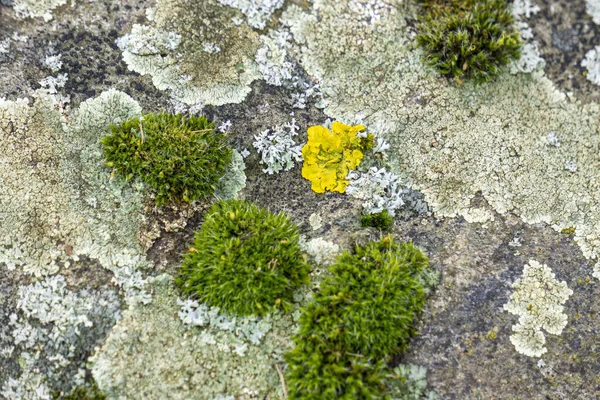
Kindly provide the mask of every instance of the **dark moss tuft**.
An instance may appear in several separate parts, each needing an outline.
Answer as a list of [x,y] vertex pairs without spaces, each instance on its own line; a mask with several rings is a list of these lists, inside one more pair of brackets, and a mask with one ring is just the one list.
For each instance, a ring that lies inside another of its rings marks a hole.
[[107,396],[98,388],[94,381],[91,387],[79,387],[73,390],[70,394],[62,396],[58,392],[53,395],[54,399],[69,400],[106,400]]
[[195,296],[201,301],[220,308],[224,311],[239,315],[262,315],[278,308],[286,310],[292,306],[293,291],[301,285],[308,283],[308,265],[302,256],[297,228],[284,213],[275,215],[253,204],[237,200],[217,201],[207,213],[201,230],[196,233],[193,248],[185,255],[180,274],[176,281],[185,293]]
[[129,180],[136,176],[156,191],[156,204],[161,205],[168,201],[181,201],[190,202],[212,194],[218,181],[224,173],[226,167],[230,162],[232,150],[225,146],[225,136],[214,131],[214,125],[204,117],[195,117],[187,118],[181,115],[161,114],[146,114],[143,119],[133,118],[117,126],[110,126],[111,133],[101,140],[103,147],[106,165],[113,168],[116,173]]
[[506,65],[512,60],[520,57],[521,42],[519,33],[514,26],[514,19],[510,11],[506,0],[424,0],[424,14],[421,18],[417,40],[424,50],[424,60],[444,75],[455,78],[459,83],[463,77],[472,78],[477,81],[487,81],[500,73],[501,67]]
[[393,222],[393,217],[388,214],[387,210],[381,211],[383,212],[372,214],[363,214],[361,217],[361,225],[364,227],[371,227],[376,228],[382,230],[388,230],[392,226]]
[[373,242],[364,247],[357,247],[354,254],[344,252],[330,269],[331,275],[325,278],[312,300],[302,311],[299,330],[295,337],[296,347],[286,355],[288,366],[287,380],[291,399],[384,399],[386,377],[391,375],[387,363],[405,349],[411,336],[415,333],[414,320],[425,300],[426,292],[421,275],[429,270],[427,257],[410,243],[397,244],[388,236],[377,242]]

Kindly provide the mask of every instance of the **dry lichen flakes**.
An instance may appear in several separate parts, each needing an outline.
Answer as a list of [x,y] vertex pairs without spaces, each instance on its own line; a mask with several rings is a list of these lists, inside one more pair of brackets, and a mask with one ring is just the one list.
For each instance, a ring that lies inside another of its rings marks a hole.
[[513,326],[513,333],[509,339],[519,353],[532,357],[538,357],[547,352],[545,345],[546,340],[542,330],[555,335],[560,335],[567,324],[568,318],[564,311],[564,304],[573,293],[565,281],[558,281],[549,267],[534,260],[530,260],[524,267],[523,275],[512,284],[514,291],[511,295],[509,302],[504,305],[504,309],[510,313],[519,316],[519,322]]

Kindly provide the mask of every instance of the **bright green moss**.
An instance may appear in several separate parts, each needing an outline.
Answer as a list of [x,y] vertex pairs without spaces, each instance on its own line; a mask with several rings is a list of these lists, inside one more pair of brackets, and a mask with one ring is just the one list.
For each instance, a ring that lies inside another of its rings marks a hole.
[[382,230],[388,230],[392,226],[393,222],[393,217],[389,215],[388,211],[386,210],[379,213],[369,214],[361,214],[361,225],[364,227],[373,227]]
[[162,114],[147,114],[142,118],[135,118],[128,120],[117,126],[111,125],[111,133],[101,140],[103,147],[106,165],[113,168],[116,173],[129,180],[136,176],[146,184],[153,188],[156,194],[156,204],[161,205],[168,201],[181,201],[190,202],[212,194],[218,182],[230,161],[232,152],[225,144],[225,136],[214,131],[214,125],[204,117],[195,117],[187,118],[181,115]]
[[417,41],[424,49],[424,60],[444,75],[455,78],[460,83],[462,77],[472,78],[478,81],[487,81],[500,73],[501,67],[520,57],[521,40],[519,32],[513,26],[514,19],[508,8],[507,0],[424,0],[425,13],[421,18]]
[[194,245],[185,256],[179,276],[176,281],[183,291],[212,306],[220,307],[223,311],[239,315],[262,315],[277,308],[286,310],[291,307],[294,290],[301,285],[308,283],[308,265],[302,256],[297,228],[284,213],[280,213],[276,215],[251,203],[235,200],[217,201],[207,213],[201,230],[196,233]]
[[373,242],[364,247],[357,247],[354,254],[344,252],[330,269],[331,275],[326,277],[310,303],[302,309],[299,332],[295,336],[296,347],[287,354],[289,395],[291,399],[380,399],[384,396],[386,376],[389,372],[387,362],[406,347],[410,338],[415,332],[413,323],[425,300],[426,290],[422,283],[421,275],[426,274],[428,269],[428,258],[410,243],[397,244],[388,236],[377,242]]

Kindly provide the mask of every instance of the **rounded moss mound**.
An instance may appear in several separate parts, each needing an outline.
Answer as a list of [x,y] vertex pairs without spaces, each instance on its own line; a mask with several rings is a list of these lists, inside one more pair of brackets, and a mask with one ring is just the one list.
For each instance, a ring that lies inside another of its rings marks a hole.
[[437,69],[444,75],[456,78],[459,83],[461,77],[473,78],[477,81],[486,81],[499,74],[501,67],[508,64],[510,60],[519,58],[521,45],[520,35],[514,26],[514,19],[510,11],[506,0],[424,0],[425,14],[421,19],[417,41],[424,49],[424,61]]
[[413,321],[422,308],[426,295],[425,277],[429,272],[427,257],[410,243],[397,244],[388,236],[377,242],[373,242],[364,247],[357,247],[354,254],[344,252],[330,269],[331,274],[321,284],[321,289],[302,311],[299,331],[295,337],[296,347],[287,354],[289,395],[291,399],[381,399],[385,394],[385,379],[391,372],[386,363],[406,347],[410,338],[415,332]]
[[117,126],[111,125],[109,134],[101,140],[103,147],[106,165],[113,168],[116,173],[129,180],[136,176],[156,191],[156,204],[160,205],[172,200],[190,202],[212,194],[231,159],[232,150],[225,146],[225,135],[214,132],[214,125],[204,117],[195,117],[187,118],[181,115],[162,114],[147,114],[142,118],[135,118],[128,120]]
[[193,295],[201,301],[220,308],[223,311],[239,315],[262,315],[278,308],[287,310],[291,307],[294,289],[308,282],[308,266],[301,253],[297,228],[284,213],[275,215],[253,204],[236,200],[228,200],[215,202],[205,216],[205,220],[200,231],[196,232],[194,244],[189,253],[185,255],[180,274],[176,281],[185,293]]

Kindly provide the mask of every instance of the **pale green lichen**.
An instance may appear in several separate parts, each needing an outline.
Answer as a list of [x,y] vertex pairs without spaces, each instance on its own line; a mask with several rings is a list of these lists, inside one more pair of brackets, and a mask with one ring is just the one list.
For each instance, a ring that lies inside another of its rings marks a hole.
[[[139,185],[133,187],[110,178],[110,170],[103,168],[99,141],[110,125],[141,114],[140,105],[122,92],[111,90],[81,104],[79,108],[70,112],[63,108],[56,97],[39,89],[31,102],[24,99],[13,101],[0,100],[0,180],[2,189],[0,196],[0,272],[19,270],[43,280],[40,284],[20,288],[19,312],[11,315],[11,333],[18,348],[15,356],[22,360],[20,374],[2,379],[3,390],[13,396],[21,396],[10,392],[21,388],[24,398],[30,398],[26,391],[39,381],[52,388],[69,389],[82,365],[80,357],[87,352],[101,319],[112,320],[119,305],[114,292],[107,290],[108,299],[81,291],[75,294],[65,287],[65,281],[61,275],[50,276],[62,271],[83,268],[90,270],[103,268],[115,272],[113,281],[122,288],[128,302],[148,302],[149,298],[142,288],[144,280],[137,268],[150,265],[136,237],[141,222],[144,193]],[[88,335],[78,334],[88,330],[94,330]]]
[[[363,123],[376,133],[386,134],[391,146],[389,165],[411,188],[421,190],[434,212],[445,217],[461,215],[475,222],[493,219],[491,210],[472,208],[471,200],[480,192],[495,211],[501,214],[517,210],[525,223],[547,222],[558,230],[571,226],[576,227],[576,238],[585,256],[595,258],[600,252],[600,201],[598,157],[600,109],[597,104],[582,104],[562,93],[539,71],[529,74],[504,74],[494,81],[484,85],[466,84],[462,86],[447,82],[424,68],[405,17],[415,12],[411,3],[403,3],[395,8],[392,2],[380,9],[378,20],[348,10],[361,6],[366,9],[370,1],[346,0],[315,0],[310,14],[297,7],[288,7],[281,18],[290,28],[296,42],[302,46],[302,64],[308,72],[318,78],[322,88],[325,111],[330,117],[353,123]],[[545,139],[551,131],[558,132],[561,142],[560,149],[549,145]],[[565,169],[567,161],[578,166],[575,173]]]
[[429,388],[426,380],[427,370],[425,367],[412,364],[399,364],[393,371],[396,379],[391,380],[388,386],[388,394],[391,400],[441,400],[435,391]]
[[139,73],[151,75],[155,86],[161,90],[169,89],[176,100],[189,104],[209,104],[218,105],[241,102],[250,91],[249,83],[260,77],[254,58],[260,43],[257,34],[243,20],[238,24],[234,23],[243,16],[238,10],[220,4],[215,0],[195,1],[173,0],[158,0],[155,7],[147,11],[148,25],[134,25],[131,33],[119,39],[117,43],[123,52],[123,57],[129,68]]
[[38,392],[38,388],[59,388],[69,390],[73,384],[81,384],[85,376],[84,365],[80,357],[89,351],[90,340],[96,340],[95,334],[102,337],[115,321],[120,305],[116,294],[113,290],[99,291],[82,290],[77,293],[69,289],[64,276],[56,275],[34,284],[21,286],[17,294],[17,312],[10,314],[9,323],[12,339],[13,351],[20,351],[21,369],[19,376],[0,377],[0,394],[10,399],[36,399],[45,389]]
[[109,125],[141,114],[141,107],[125,93],[112,90],[81,104],[80,108],[69,114],[56,108],[53,99],[42,91],[38,91],[31,106],[27,100],[0,101],[0,141],[4,144],[0,155],[0,179],[3,189],[0,195],[0,268],[21,268],[26,272],[39,277],[56,273],[63,266],[82,256],[98,261],[103,267],[112,270],[127,266],[132,268],[147,265],[144,254],[136,238],[144,195],[139,185],[135,187],[110,179],[110,171],[102,168],[102,156],[99,141]]
[[[67,0],[13,0],[13,6],[18,18],[37,18],[42,17],[46,22],[52,20],[52,10],[67,3]],[[73,4],[75,0],[71,0]]]
[[230,164],[225,171],[224,175],[220,179],[216,186],[214,194],[217,199],[227,200],[231,199],[238,198],[238,194],[246,185],[245,164],[243,158],[237,150],[233,150],[232,157]]
[[534,260],[530,260],[524,268],[522,277],[512,284],[514,291],[511,295],[509,302],[504,305],[504,309],[512,314],[519,316],[519,322],[512,328],[514,333],[509,338],[519,353],[532,357],[538,357],[547,352],[545,336],[542,329],[553,335],[560,335],[569,320],[564,312],[564,304],[573,293],[565,281],[558,281],[550,268]]
[[267,21],[275,11],[283,6],[285,0],[218,0],[221,4],[233,7],[239,9],[247,18],[249,25],[255,28],[262,29],[265,27]]
[[336,258],[340,253],[340,247],[336,244],[320,237],[307,240],[302,235],[300,243],[302,250],[306,252],[314,263],[323,266],[329,266],[333,264]]
[[111,398],[210,399],[220,396],[231,396],[237,399],[280,399],[283,393],[276,367],[281,363],[281,354],[290,344],[288,339],[293,329],[294,320],[291,315],[272,314],[256,322],[263,325],[249,329],[248,334],[243,332],[245,323],[229,316],[218,316],[211,314],[210,309],[200,315],[195,309],[181,308],[182,302],[178,301],[177,292],[169,275],[162,275],[152,280],[151,289],[154,294],[153,302],[148,305],[135,304],[124,312],[122,321],[118,323],[106,340],[102,348],[92,359],[92,373],[99,387]]

